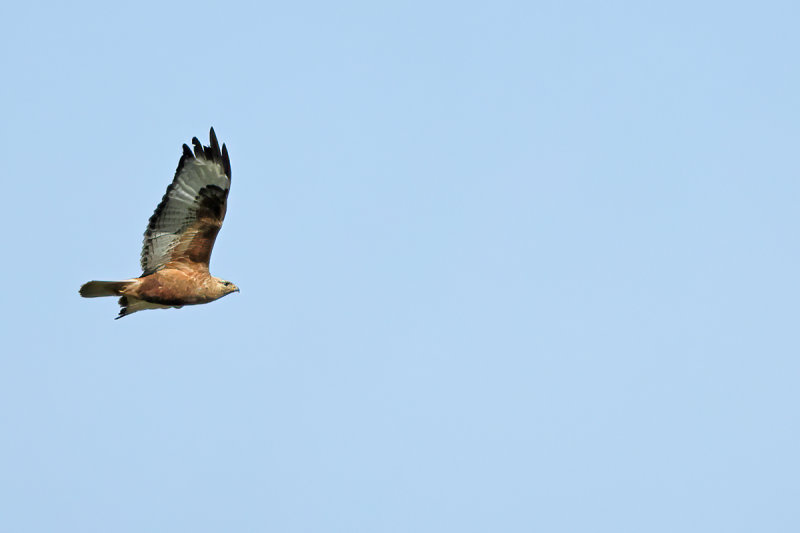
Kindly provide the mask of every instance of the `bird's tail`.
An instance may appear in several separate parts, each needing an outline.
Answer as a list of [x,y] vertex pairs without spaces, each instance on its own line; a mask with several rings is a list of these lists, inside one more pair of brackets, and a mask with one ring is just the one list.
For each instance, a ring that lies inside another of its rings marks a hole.
[[117,296],[121,295],[121,291],[131,282],[128,281],[90,281],[81,286],[79,292],[82,297],[89,298],[112,296]]

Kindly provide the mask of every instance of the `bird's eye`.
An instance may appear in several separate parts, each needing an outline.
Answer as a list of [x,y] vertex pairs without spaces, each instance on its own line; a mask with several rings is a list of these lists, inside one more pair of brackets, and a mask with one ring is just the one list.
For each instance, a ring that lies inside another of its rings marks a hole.
[[224,284],[226,286],[230,286],[231,284],[231,282],[227,281],[225,281]]

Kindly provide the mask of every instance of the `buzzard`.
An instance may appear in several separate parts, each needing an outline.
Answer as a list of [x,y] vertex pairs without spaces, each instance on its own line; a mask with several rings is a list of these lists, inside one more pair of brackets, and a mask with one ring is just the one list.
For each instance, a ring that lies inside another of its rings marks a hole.
[[185,143],[174,178],[149,221],[144,237],[141,258],[142,276],[123,281],[89,281],[80,288],[80,296],[88,298],[111,296],[120,296],[119,303],[121,309],[117,319],[138,311],[149,309],[179,308],[183,306],[207,303],[239,290],[234,284],[211,275],[209,270],[210,257],[215,240],[226,214],[226,202],[230,186],[231,172],[229,157],[226,146],[220,147],[213,128],[210,129],[210,146],[203,146],[196,137],[192,139],[194,153]]

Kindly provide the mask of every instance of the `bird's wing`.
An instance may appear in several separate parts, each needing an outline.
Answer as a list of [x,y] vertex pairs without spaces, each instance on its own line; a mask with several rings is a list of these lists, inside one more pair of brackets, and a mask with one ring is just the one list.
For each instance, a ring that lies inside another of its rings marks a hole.
[[224,220],[231,175],[229,156],[225,145],[220,149],[213,127],[210,131],[210,146],[203,147],[196,137],[192,139],[195,153],[185,144],[175,175],[162,200],[151,217],[144,235],[141,263],[144,276],[162,269],[169,263],[182,263],[193,268],[207,270],[214,242]]

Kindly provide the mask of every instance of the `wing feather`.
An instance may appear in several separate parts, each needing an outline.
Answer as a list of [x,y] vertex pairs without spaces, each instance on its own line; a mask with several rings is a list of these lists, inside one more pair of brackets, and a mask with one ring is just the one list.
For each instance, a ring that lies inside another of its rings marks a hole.
[[183,263],[199,269],[207,269],[215,240],[224,220],[231,173],[227,149],[224,143],[221,150],[212,127],[210,134],[210,146],[204,148],[196,137],[192,139],[194,154],[186,143],[173,180],[149,221],[144,237],[141,261],[144,276],[162,269],[169,263]]

